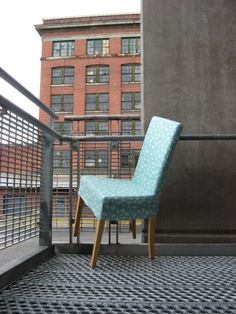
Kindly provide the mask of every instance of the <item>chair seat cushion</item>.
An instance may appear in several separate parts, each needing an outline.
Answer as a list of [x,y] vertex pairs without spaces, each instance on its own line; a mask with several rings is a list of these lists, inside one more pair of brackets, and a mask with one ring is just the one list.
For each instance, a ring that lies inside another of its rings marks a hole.
[[120,179],[113,179],[94,176],[82,176],[80,183],[79,194],[87,205],[98,219],[123,220],[143,219],[155,214],[157,210],[158,200],[156,196],[145,193],[145,189],[130,180]]

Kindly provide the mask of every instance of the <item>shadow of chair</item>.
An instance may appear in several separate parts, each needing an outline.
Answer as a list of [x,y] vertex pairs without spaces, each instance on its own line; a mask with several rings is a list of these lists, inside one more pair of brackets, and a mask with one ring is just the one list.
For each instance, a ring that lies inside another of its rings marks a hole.
[[172,154],[182,129],[182,124],[177,122],[157,117],[153,117],[148,128],[133,178],[131,180],[123,179],[102,178],[95,176],[82,176],[78,193],[78,201],[76,211],[74,230],[74,236],[78,236],[79,225],[83,207],[85,203],[92,211],[98,220],[91,262],[91,267],[95,269],[104,227],[105,220],[115,221],[126,220],[133,222],[137,219],[148,219],[148,253],[150,258],[154,259],[154,243],[155,223],[159,202],[161,192],[165,176]]

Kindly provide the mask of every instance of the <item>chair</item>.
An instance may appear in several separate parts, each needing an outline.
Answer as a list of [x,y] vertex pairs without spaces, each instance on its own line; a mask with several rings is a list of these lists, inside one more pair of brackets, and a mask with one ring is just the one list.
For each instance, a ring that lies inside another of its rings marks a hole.
[[95,242],[94,243],[92,257],[90,265],[95,268],[99,251],[105,220],[119,221],[120,220],[128,220],[132,222],[138,219],[149,219],[148,228],[148,253],[150,258],[154,259],[154,239],[156,214],[158,209],[160,196],[165,176],[170,159],[182,129],[182,124],[177,122],[157,117],[153,117],[148,128],[133,178],[131,180],[125,179],[119,179],[105,178],[94,176],[82,176],[78,193],[78,202],[76,212],[74,228],[74,236],[77,236],[83,205],[86,204],[92,211],[98,220]]

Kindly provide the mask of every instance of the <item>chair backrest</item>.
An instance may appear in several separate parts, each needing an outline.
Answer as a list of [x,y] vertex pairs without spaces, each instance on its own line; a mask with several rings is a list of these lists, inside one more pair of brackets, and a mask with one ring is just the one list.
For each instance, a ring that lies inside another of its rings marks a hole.
[[133,181],[138,184],[142,186],[145,192],[152,195],[159,195],[165,176],[166,171],[170,162],[170,158],[174,150],[176,144],[179,138],[182,128],[182,124],[177,122],[157,117],[153,117],[148,128],[142,148],[140,154],[136,169],[134,174]]

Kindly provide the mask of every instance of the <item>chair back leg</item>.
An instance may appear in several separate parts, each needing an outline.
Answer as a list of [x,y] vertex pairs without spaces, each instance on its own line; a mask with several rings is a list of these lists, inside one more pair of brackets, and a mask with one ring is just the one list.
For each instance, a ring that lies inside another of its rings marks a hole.
[[98,253],[99,253],[100,245],[104,228],[105,220],[98,220],[97,225],[96,234],[95,243],[94,241],[92,256],[90,265],[93,270],[96,266]]
[[155,217],[150,217],[148,223],[148,254],[150,259],[154,259],[154,239],[155,231],[156,217],[154,216]]
[[84,203],[83,199],[79,196],[78,195],[78,200],[76,208],[75,218],[74,225],[74,234],[72,235],[77,236],[79,232],[79,230],[80,222],[82,214],[82,209],[85,203]]

